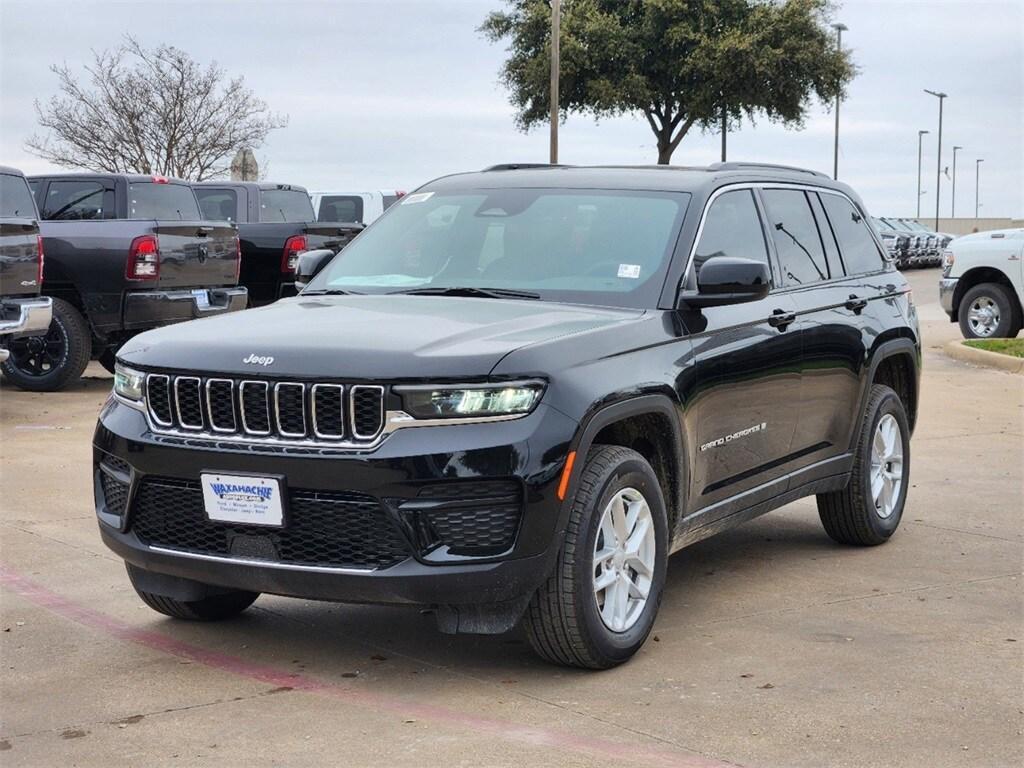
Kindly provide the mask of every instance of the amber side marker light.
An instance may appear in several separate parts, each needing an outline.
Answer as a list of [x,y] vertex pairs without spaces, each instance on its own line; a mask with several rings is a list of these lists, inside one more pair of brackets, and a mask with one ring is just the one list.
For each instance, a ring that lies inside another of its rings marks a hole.
[[567,456],[557,491],[557,496],[560,501],[564,501],[572,471],[576,455],[576,451],[570,451]]

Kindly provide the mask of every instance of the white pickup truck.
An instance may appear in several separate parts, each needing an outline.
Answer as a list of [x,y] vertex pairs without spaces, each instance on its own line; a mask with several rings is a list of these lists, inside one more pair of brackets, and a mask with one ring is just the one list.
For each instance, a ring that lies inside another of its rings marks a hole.
[[367,225],[383,214],[383,212],[405,194],[402,190],[378,190],[369,192],[356,192],[330,191],[310,192],[310,196],[318,222],[362,223]]
[[958,322],[965,338],[1011,338],[1017,336],[1024,323],[1024,228],[981,232],[957,238],[950,242],[943,254],[943,271],[939,286],[940,303],[953,322]]

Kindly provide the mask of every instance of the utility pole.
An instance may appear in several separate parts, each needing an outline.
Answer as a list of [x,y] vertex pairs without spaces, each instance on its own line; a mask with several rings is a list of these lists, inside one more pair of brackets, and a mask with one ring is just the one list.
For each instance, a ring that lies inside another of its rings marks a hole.
[[[840,95],[838,92],[836,96],[835,115],[834,159],[834,179],[838,180],[838,163],[839,141],[839,124],[840,102]],[[837,49],[841,54],[842,46],[842,32],[848,29],[846,25],[841,23],[837,23],[832,25],[837,32]]]
[[916,218],[920,218],[921,185],[922,139],[923,135],[930,133],[926,130],[919,130],[918,133],[919,138],[918,157],[917,190],[917,209]]
[[555,165],[558,161],[558,130],[559,108],[560,27],[560,0],[552,0],[551,43],[550,82],[550,163]]
[[955,218],[955,202],[956,180],[956,170],[957,152],[964,148],[961,146],[954,145],[952,150],[953,152],[952,175],[952,183],[951,218]]
[[941,150],[943,107],[944,99],[948,96],[945,93],[932,91],[924,89],[926,93],[934,96],[939,99],[939,115],[937,145],[937,172],[936,197],[935,230],[938,231],[939,227],[941,168]]
[[976,221],[979,216],[979,210],[980,206],[979,202],[980,172],[980,165],[985,159],[976,159],[976,193],[975,216]]
[[721,120],[721,161],[726,163],[727,157],[727,109],[723,102]]

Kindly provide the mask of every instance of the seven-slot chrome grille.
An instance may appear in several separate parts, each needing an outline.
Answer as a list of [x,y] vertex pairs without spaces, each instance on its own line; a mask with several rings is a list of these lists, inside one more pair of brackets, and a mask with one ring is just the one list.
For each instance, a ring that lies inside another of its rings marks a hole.
[[377,385],[296,382],[186,375],[148,374],[146,378],[146,406],[154,427],[160,431],[216,437],[232,435],[253,440],[312,441],[328,443],[372,443],[382,434],[385,420],[384,387]]

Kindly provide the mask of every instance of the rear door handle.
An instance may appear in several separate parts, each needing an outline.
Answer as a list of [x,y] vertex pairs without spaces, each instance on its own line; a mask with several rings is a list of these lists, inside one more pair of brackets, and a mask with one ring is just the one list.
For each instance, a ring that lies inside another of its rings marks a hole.
[[781,309],[775,309],[772,314],[768,319],[769,325],[783,331],[796,320],[796,312],[787,312]]
[[859,314],[866,307],[868,303],[867,299],[861,298],[855,295],[851,294],[844,305],[846,309],[850,310],[857,314]]

